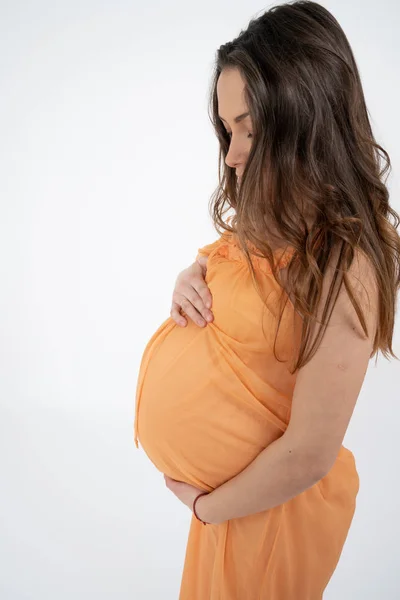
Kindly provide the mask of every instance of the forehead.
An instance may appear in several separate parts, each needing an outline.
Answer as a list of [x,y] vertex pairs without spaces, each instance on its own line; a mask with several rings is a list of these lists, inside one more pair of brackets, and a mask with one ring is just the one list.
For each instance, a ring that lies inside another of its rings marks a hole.
[[218,111],[220,116],[227,120],[233,121],[235,117],[247,111],[248,109],[244,95],[245,82],[242,78],[238,69],[224,69],[220,74],[218,79],[216,88],[218,100]]

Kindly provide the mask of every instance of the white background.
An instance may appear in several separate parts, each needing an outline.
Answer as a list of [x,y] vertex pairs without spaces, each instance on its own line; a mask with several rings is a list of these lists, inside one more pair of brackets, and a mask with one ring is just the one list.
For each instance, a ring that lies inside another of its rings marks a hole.
[[[177,274],[194,260],[198,247],[217,239],[208,212],[208,200],[217,183],[217,144],[207,113],[208,89],[216,48],[237,36],[250,20],[272,5],[251,1],[177,2],[12,1],[0,3],[0,405],[0,520],[0,597],[4,600],[132,600],[177,600],[191,512],[166,488],[163,477],[133,441],[134,398],[140,360],[147,340],[168,315]],[[399,450],[399,363],[379,355],[377,366],[372,360],[343,444],[354,452],[361,481],[356,514],[339,564],[324,595],[324,600],[394,600],[400,597]],[[392,206],[399,212],[399,196],[399,4],[395,1],[335,1],[323,3],[338,19],[349,38],[358,63],[375,136],[392,157],[393,171],[388,181]],[[397,321],[393,349],[400,356],[399,325]]]

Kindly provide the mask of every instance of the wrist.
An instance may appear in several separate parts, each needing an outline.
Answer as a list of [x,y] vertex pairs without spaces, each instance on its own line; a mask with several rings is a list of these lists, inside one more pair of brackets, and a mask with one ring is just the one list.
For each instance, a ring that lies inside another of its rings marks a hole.
[[212,515],[210,509],[211,508],[210,504],[210,500],[211,492],[200,496],[197,500],[195,506],[195,510],[197,515],[200,520],[206,523],[211,524],[217,524],[213,522]]

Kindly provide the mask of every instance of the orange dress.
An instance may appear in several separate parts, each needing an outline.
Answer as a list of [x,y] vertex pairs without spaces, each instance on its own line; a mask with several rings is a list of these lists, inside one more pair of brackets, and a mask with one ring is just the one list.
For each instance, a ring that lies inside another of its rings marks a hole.
[[[202,328],[191,321],[182,329],[169,316],[151,337],[144,351],[137,380],[134,434],[135,445],[139,449],[138,438],[150,460],[160,472],[210,492],[242,471],[266,446],[282,436],[289,422],[293,392],[297,374],[290,375],[287,362],[278,362],[273,353],[280,288],[274,278],[266,259],[252,255],[252,259],[267,303],[266,310],[256,291],[244,256],[236,238],[229,232],[225,232],[220,238],[198,250],[200,255],[208,255],[206,281],[212,295],[214,320]],[[179,600],[320,600],[339,560],[355,511],[359,480],[353,454],[342,445],[335,463],[327,475],[310,488],[283,504],[262,512],[216,524],[204,525],[192,515],[181,582]],[[289,360],[300,339],[294,335],[294,319],[301,319],[288,300],[280,326],[276,347],[277,358]],[[292,250],[275,252],[278,266],[282,269],[290,261]]]

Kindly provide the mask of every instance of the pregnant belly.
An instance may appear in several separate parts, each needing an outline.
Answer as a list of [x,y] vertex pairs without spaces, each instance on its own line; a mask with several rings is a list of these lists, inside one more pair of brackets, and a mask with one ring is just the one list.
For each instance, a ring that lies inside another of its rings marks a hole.
[[282,406],[282,414],[268,410],[255,393],[251,379],[251,371],[232,350],[221,332],[213,324],[200,328],[190,321],[184,329],[180,327],[170,318],[164,322],[153,336],[145,350],[146,360],[142,362],[139,378],[141,384],[138,389],[137,420],[138,436],[144,450],[157,469],[173,478],[211,490],[242,471],[267,445],[282,435],[285,428],[284,417],[287,409]]

